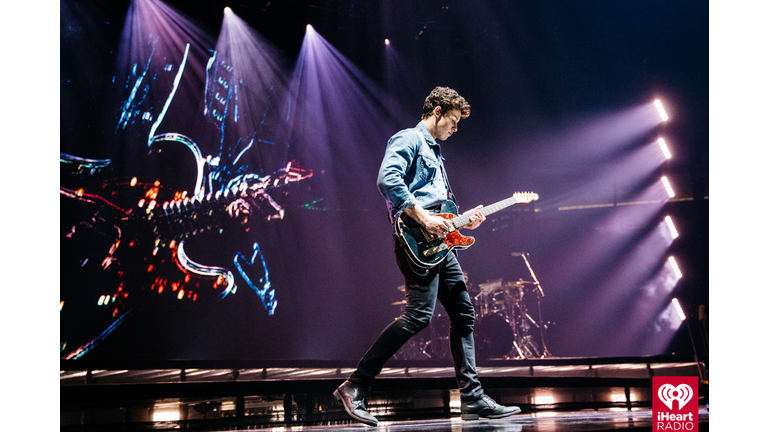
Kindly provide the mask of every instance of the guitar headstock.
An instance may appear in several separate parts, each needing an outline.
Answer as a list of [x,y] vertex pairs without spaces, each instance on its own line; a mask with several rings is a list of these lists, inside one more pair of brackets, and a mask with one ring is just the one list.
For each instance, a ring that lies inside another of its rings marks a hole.
[[529,202],[538,200],[538,194],[531,192],[518,192],[513,194],[513,196],[518,203],[529,203]]

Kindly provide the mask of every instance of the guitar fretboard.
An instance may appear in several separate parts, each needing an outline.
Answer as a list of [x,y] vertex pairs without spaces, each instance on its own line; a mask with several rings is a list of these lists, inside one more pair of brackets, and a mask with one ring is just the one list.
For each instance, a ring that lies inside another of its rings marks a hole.
[[[478,212],[485,216],[487,216],[517,203],[522,202],[529,202],[538,199],[538,195],[534,194],[529,194],[529,196],[521,197],[516,195],[485,207],[481,208]],[[452,221],[455,228],[459,229],[470,223],[470,218],[478,213],[474,213],[469,213],[453,218]]]

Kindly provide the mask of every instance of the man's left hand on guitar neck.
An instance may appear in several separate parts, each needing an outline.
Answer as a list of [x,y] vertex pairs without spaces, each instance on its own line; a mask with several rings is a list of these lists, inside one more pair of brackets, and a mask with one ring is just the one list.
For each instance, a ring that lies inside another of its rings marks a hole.
[[475,215],[470,217],[470,222],[462,228],[473,230],[479,227],[486,219],[485,215],[484,215],[478,211],[484,206],[480,205],[466,212],[461,215],[476,213]]

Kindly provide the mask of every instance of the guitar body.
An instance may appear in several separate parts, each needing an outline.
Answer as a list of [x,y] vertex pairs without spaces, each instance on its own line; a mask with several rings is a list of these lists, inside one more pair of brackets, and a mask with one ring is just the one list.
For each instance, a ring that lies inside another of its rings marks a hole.
[[[443,261],[451,250],[468,248],[475,242],[475,238],[462,236],[457,229],[451,232],[443,239],[426,231],[418,222],[403,213],[396,221],[396,233],[400,237],[412,263],[426,272],[429,268],[433,267]],[[429,211],[430,215],[437,216],[451,220],[458,216],[457,207],[452,201],[447,201],[442,204],[440,209]]]

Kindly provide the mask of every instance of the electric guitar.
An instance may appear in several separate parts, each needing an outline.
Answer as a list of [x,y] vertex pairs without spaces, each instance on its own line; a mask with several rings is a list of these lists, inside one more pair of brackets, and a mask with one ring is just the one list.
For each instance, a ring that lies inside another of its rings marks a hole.
[[469,213],[459,216],[456,205],[453,201],[445,201],[439,209],[427,212],[433,216],[438,216],[451,221],[453,226],[445,239],[430,233],[420,224],[409,216],[402,214],[398,217],[395,226],[396,235],[400,238],[412,262],[415,266],[414,271],[422,270],[424,275],[432,267],[436,266],[445,259],[450,251],[454,249],[466,249],[475,243],[474,237],[464,237],[458,230],[470,223],[470,218],[479,212],[486,216],[506,208],[517,203],[527,203],[538,199],[538,195],[534,193],[527,193],[517,192],[511,197],[480,209],[478,212]]

